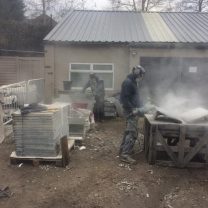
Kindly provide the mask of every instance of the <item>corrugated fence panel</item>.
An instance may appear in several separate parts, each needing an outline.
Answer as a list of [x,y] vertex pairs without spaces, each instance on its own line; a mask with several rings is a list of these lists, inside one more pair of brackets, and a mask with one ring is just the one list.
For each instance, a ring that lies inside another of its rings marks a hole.
[[17,82],[17,58],[15,57],[0,57],[0,85],[10,84],[13,83]]
[[25,81],[31,79],[44,78],[44,72],[43,57],[37,58],[28,57],[26,58],[19,58],[18,62],[19,64],[19,70],[18,77],[18,81]]
[[7,57],[2,56],[1,58],[0,56],[0,86],[15,83],[21,81],[26,81],[30,79],[44,78],[44,57]]

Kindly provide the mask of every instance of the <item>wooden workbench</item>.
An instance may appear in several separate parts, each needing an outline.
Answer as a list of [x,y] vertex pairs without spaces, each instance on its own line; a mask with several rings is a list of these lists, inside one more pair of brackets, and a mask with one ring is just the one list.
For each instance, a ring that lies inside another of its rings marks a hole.
[[[185,167],[208,167],[208,123],[194,124],[182,124],[160,121],[154,120],[154,116],[146,114],[144,121],[145,126],[144,131],[144,144],[145,154],[147,161],[151,164],[156,164],[168,166]],[[171,140],[177,141],[174,144],[169,144]]]

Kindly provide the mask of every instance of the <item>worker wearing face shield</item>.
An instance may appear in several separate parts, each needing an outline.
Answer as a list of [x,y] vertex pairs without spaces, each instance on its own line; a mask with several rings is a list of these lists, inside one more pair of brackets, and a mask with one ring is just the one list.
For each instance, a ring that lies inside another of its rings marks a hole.
[[120,102],[121,102],[126,120],[126,128],[124,133],[122,142],[120,148],[119,154],[120,158],[121,161],[126,162],[131,164],[135,164],[137,162],[132,157],[133,148],[138,135],[138,116],[143,114],[150,109],[148,108],[150,107],[144,107],[142,106],[139,94],[138,83],[143,79],[145,74],[145,70],[142,66],[138,65],[134,67],[133,68],[131,74],[129,74],[123,82],[121,87]]

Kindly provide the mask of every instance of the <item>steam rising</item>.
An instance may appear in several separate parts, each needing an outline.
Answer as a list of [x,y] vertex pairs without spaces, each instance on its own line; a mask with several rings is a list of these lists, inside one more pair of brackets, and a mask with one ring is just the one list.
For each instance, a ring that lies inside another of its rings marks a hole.
[[141,89],[141,96],[144,103],[151,99],[151,102],[157,106],[162,109],[170,115],[174,117],[180,117],[184,113],[199,108],[203,108],[207,109],[208,86],[207,82],[208,76],[207,64],[207,59],[201,58],[152,58],[152,62],[147,62],[150,60],[144,58],[144,64],[146,64],[146,74],[144,82]]

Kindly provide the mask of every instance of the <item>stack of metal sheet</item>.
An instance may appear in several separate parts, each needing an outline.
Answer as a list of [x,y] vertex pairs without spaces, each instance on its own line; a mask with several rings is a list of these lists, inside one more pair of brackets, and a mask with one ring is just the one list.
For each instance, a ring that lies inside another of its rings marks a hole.
[[[80,136],[84,138],[85,132],[86,132],[85,128],[87,117],[86,113],[84,112],[89,110],[81,109],[75,109],[71,108],[70,110],[69,117],[69,130],[70,136]],[[89,117],[88,115],[88,119],[89,121]]]
[[117,115],[117,113],[116,108],[114,103],[107,100],[105,100],[104,105],[104,116],[107,117],[116,117]]
[[69,106],[65,104],[58,104],[52,105],[47,106],[47,110],[39,112],[33,112],[22,116],[20,112],[13,114],[13,120],[14,136],[16,147],[16,154],[19,156],[35,156],[50,157],[55,156],[58,154],[60,147],[60,138],[65,135],[69,135],[68,124],[68,110]]

